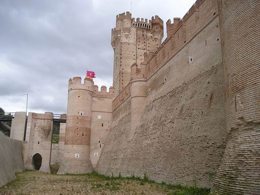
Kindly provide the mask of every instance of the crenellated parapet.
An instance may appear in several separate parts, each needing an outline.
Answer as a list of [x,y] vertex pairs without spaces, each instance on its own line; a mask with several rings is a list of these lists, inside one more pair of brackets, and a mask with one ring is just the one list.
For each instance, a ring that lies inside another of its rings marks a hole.
[[119,95],[115,97],[112,103],[112,108],[113,112],[115,110],[123,103],[131,96],[131,84],[129,83],[119,94]]
[[157,16],[153,16],[151,20],[152,25],[157,25],[162,28],[163,28],[163,21],[160,17],[156,15]]
[[152,29],[152,22],[150,19],[148,22],[148,19],[140,18],[136,18],[138,19],[133,18],[132,21],[132,26],[138,28],[149,29],[147,30]]
[[194,13],[199,11],[199,8],[205,0],[197,0],[189,10],[184,16],[182,20],[185,22],[187,20],[191,17]]
[[[141,79],[145,80],[151,77],[163,66],[171,59],[201,31],[201,29],[205,28],[212,20],[218,16],[218,9],[217,2],[213,1],[197,0],[195,3],[182,19],[178,18],[174,18],[172,23],[169,19],[166,24],[167,26],[167,39],[156,48],[158,48],[155,52],[149,51],[144,52],[143,57],[143,61],[139,64],[135,62],[131,64],[130,69],[131,74],[130,77],[131,81]],[[147,20],[138,18],[132,20],[135,28],[146,28],[145,25],[152,25],[150,31],[154,38],[162,36],[163,30],[163,22],[161,18],[157,16],[153,16],[151,20]],[[113,109],[117,108],[120,105],[128,98],[129,86],[127,84],[124,88],[120,89],[121,91],[113,101]],[[208,11],[206,15],[203,11],[203,18],[198,16],[205,8],[203,7],[208,7]],[[113,33],[120,37],[122,35],[114,28]]]
[[116,30],[120,29],[121,30],[126,28],[130,28],[132,23],[132,16],[130,12],[124,12],[126,13],[122,13],[116,16],[116,25],[115,29],[118,29]]
[[168,38],[176,33],[178,29],[182,24],[182,22],[180,18],[174,18],[173,20],[173,24],[170,19],[166,22],[167,34],[167,38]]
[[93,85],[94,83],[92,79],[87,78],[86,77],[83,81],[82,78],[77,76],[78,77],[74,77],[70,79],[69,78],[68,89],[69,91],[74,90],[84,90],[91,91],[92,93],[93,89]]
[[121,36],[123,32],[126,33],[130,33],[130,29],[132,25],[132,16],[130,12],[127,12],[120,14],[116,16],[116,27],[112,29],[111,34],[111,44],[113,48],[115,48],[117,43],[119,43],[121,39]]
[[118,14],[116,17],[116,19],[117,21],[130,20],[132,19],[132,14],[129,12],[123,12],[125,13]]
[[69,83],[68,88],[69,92],[73,90],[77,90],[81,91],[82,90],[90,92],[90,95],[91,93],[93,97],[113,98],[114,96],[114,89],[115,88],[111,87],[107,90],[107,87],[105,86],[101,86],[101,89],[99,90],[97,85],[94,85],[94,84],[93,80],[88,78],[84,78],[84,80],[80,77],[74,77],[70,79],[69,78]]
[[108,91],[106,86],[101,86],[101,88],[102,89],[98,90],[98,86],[96,85],[94,85],[94,91],[93,95],[94,97],[105,98],[113,98],[114,96],[114,89],[111,85],[111,87],[109,87],[109,89]]
[[114,50],[114,75],[113,86],[115,87],[115,91],[116,95],[120,91],[130,82],[131,78],[131,67],[134,63],[140,66],[144,59],[144,53],[154,52],[158,49],[161,43],[163,36],[163,20],[158,16],[153,16],[150,20],[142,18],[132,18],[130,11],[125,13],[119,14],[116,18],[116,27],[112,29],[111,44]]
[[[170,19],[166,22],[167,28],[167,38],[160,46],[157,51],[153,54],[146,55],[144,60],[147,64],[146,68],[147,78],[151,76],[159,69],[164,65],[175,55],[196,36],[200,31],[202,29],[214,19],[218,16],[218,9],[217,2],[213,1],[197,0],[195,3],[185,15],[182,19],[178,18],[174,18],[172,24]],[[210,12],[209,10],[206,14],[203,11],[205,6],[209,8]],[[203,17],[200,17],[201,12],[203,12]],[[157,21],[159,20],[157,17]]]

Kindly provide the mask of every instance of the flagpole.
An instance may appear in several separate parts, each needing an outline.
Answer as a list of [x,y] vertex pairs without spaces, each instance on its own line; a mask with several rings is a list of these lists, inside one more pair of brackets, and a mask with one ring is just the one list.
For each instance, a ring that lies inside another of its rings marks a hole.
[[28,93],[24,94],[26,95],[26,116],[28,112]]

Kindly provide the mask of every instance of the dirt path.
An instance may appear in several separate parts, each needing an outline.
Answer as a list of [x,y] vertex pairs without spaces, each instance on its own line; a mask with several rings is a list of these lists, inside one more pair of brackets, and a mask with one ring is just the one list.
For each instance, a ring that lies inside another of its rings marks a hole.
[[17,194],[30,195],[47,194],[54,195],[89,194],[89,195],[96,194],[104,195],[131,194],[145,194],[149,195],[172,194],[183,195],[187,194],[191,195],[195,194],[202,195],[209,193],[190,193],[184,189],[180,187],[169,187],[169,186],[146,181],[118,178],[120,179],[111,179],[93,174],[87,175],[53,175],[39,172],[31,171],[17,174],[17,179],[4,187],[0,188],[0,194],[11,195]]

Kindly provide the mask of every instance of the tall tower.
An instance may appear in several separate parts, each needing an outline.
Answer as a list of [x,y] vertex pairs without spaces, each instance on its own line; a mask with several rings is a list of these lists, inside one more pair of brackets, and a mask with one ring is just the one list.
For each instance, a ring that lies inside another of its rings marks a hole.
[[113,85],[115,89],[115,93],[117,94],[129,83],[131,75],[131,66],[134,64],[140,65],[143,62],[145,53],[155,52],[160,45],[163,37],[163,23],[162,19],[157,16],[154,17],[150,20],[137,18],[137,19],[132,18],[130,12],[120,14],[116,16],[116,27],[112,30],[112,34],[111,43],[114,50],[114,60]]
[[83,84],[80,77],[75,77],[69,80],[68,98],[67,117],[67,121],[66,126],[64,148],[63,157],[60,168],[59,173],[85,173],[92,172],[93,168],[90,159],[90,145],[91,123],[92,97],[93,91],[93,82],[91,79],[85,78]]

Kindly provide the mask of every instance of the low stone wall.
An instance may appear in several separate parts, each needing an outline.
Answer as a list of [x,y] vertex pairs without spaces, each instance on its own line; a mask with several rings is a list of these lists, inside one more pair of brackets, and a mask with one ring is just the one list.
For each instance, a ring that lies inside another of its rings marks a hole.
[[22,156],[22,142],[10,139],[0,132],[0,164],[1,162],[0,169],[0,187],[4,185],[14,179],[15,179],[15,172],[21,171],[25,168],[24,167]]

